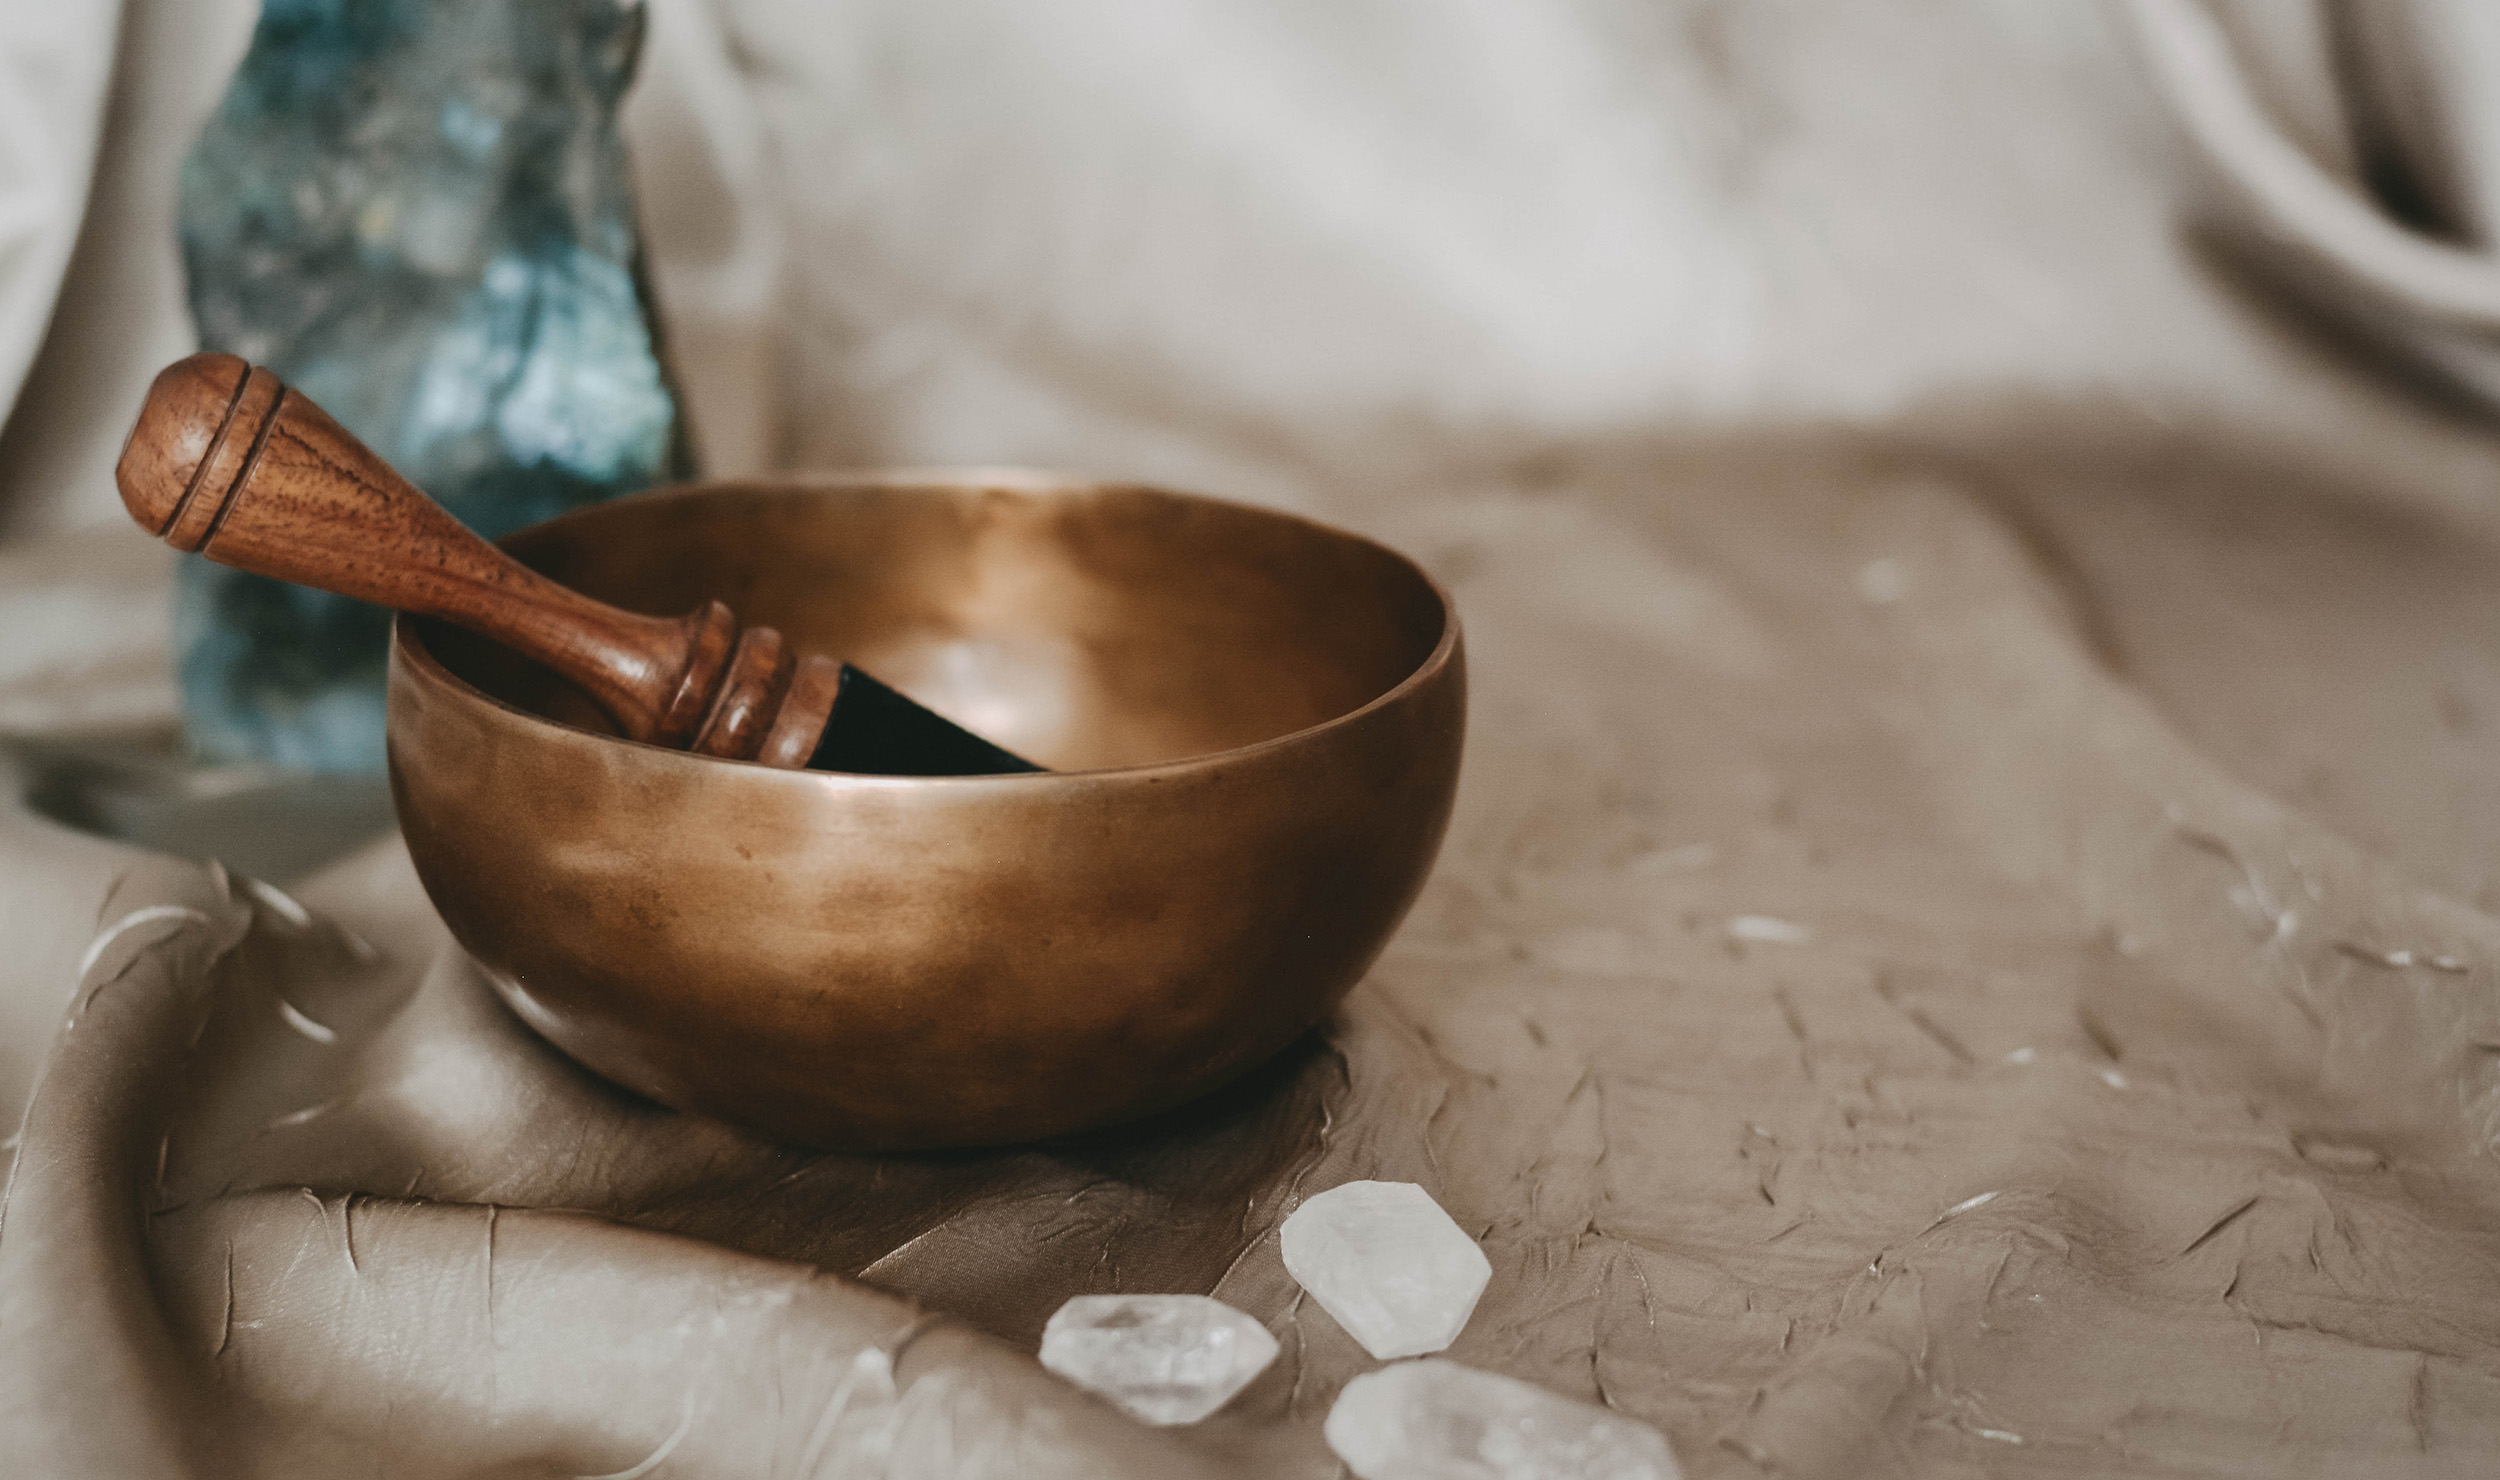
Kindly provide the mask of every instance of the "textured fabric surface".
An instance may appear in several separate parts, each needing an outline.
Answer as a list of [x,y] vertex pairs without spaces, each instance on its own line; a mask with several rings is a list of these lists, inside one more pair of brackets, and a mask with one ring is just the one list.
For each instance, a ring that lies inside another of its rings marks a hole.
[[12,0],[0,12],[0,142],[0,405],[13,400],[35,354],[80,228],[102,119],[121,6],[114,0],[79,6],[46,5],[39,0]]
[[[635,1101],[575,1069],[507,1015],[451,948],[389,838],[281,894],[220,870],[0,817],[8,938],[0,1069],[33,1087],[0,1236],[0,1449],[12,1474],[1335,1475],[1318,1423],[1368,1357],[1283,1272],[1274,1230],[1302,1196],[1359,1177],[1422,1182],[1487,1249],[1494,1279],[1452,1357],[1658,1424],[1692,1476],[2479,1474],[2500,1439],[2500,744],[2500,460],[2485,426],[2232,278],[2176,227],[2166,127],[2099,13],[2027,6],[1328,6],[1252,23],[1222,6],[820,10],[753,2],[663,11],[646,122],[664,291],[702,292],[693,399],[754,460],[1017,458],[1150,476],[1306,507],[1409,549],[1457,593],[1471,652],[1470,755],[1440,870],[1342,1016],[1236,1090],[1147,1126],[1044,1148],[882,1159],[798,1152]],[[1043,1375],[1030,1354],[1061,1299],[1103,1290],[1210,1292],[1279,1334],[1279,1363],[1206,1424],[1149,1432]],[[0,714],[16,732],[147,721],[149,629],[135,621],[0,671]],[[12,593],[51,613],[153,602],[155,571],[97,534],[17,551]]]

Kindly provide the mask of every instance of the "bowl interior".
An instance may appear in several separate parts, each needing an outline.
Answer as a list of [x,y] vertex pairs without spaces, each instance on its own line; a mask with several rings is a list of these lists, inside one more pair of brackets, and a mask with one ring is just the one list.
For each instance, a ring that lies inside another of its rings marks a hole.
[[[526,563],[591,596],[641,612],[676,615],[716,597],[747,622],[777,626],[799,647],[852,662],[968,728],[1057,771],[1174,761],[1277,738],[1355,711],[1398,685],[1427,660],[1443,636],[1446,609],[1437,588],[1401,556],[1366,540],[1275,512],[1146,490],[862,482],[843,486],[717,485],[658,493],[581,510],[511,537],[505,546]],[[504,703],[557,721],[606,732],[613,728],[579,691],[495,645],[432,622],[418,624],[424,644],[448,671]]]

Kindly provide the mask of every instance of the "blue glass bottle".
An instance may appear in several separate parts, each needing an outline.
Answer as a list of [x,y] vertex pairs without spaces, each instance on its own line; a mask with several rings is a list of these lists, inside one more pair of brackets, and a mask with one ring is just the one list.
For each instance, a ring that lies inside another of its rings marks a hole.
[[[580,504],[687,474],[690,458],[644,281],[618,106],[634,71],[645,22],[640,0],[266,0],[248,55],[181,172],[180,235],[191,305],[204,345],[265,364],[306,393],[464,521],[490,538]],[[188,737],[197,759],[375,773],[383,766],[382,700],[387,613],[355,602],[192,559],[179,576],[175,627]]]

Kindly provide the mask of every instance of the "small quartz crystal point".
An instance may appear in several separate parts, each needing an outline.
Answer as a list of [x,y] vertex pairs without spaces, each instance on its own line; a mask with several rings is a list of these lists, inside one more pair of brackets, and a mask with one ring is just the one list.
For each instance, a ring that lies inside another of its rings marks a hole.
[[1372,1356],[1384,1360],[1445,1350],[1463,1329],[1490,1277],[1490,1262],[1479,1247],[1419,1185],[1400,1182],[1356,1181],[1326,1191],[1306,1201],[1287,1218],[1281,1232],[1282,1257],[1290,1273]]
[[1275,1338],[1251,1316],[1210,1297],[1183,1294],[1077,1296],[1067,1301],[1047,1323],[1039,1357],[1045,1368],[1105,1398],[1143,1422],[1158,1426],[1194,1423],[1224,1406],[1274,1360],[1279,1349]]
[[1341,1392],[1323,1427],[1328,1444],[1359,1480],[1680,1480],[1679,1468],[1664,1437],[1653,1428],[1592,1405],[1565,1399],[1525,1382],[1438,1359],[1399,1363],[1352,1379]]
[[871,775],[924,776],[992,775],[1036,773],[1044,769],[962,728],[856,668],[844,664],[834,705],[807,769]]

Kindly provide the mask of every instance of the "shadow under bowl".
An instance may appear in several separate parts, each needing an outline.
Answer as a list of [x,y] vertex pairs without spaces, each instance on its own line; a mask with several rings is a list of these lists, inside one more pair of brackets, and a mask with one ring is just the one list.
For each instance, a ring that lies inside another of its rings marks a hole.
[[504,547],[565,584],[633,610],[674,615],[712,597],[810,650],[848,660],[1050,771],[1042,775],[912,778],[781,771],[623,741],[571,686],[500,648],[440,623],[402,618],[394,632],[388,709],[392,791],[419,877],[450,928],[521,1018],[588,1068],[651,1098],[814,1146],[895,1149],[1020,1142],[1117,1123],[1168,1108],[1251,1069],[1322,1019],[1364,973],[1418,893],[1446,826],[1460,763],[1466,695],[1458,619],[1446,592],[1400,554],[1292,515],[1163,492],[986,473],[689,486],[584,509],[511,536]]

